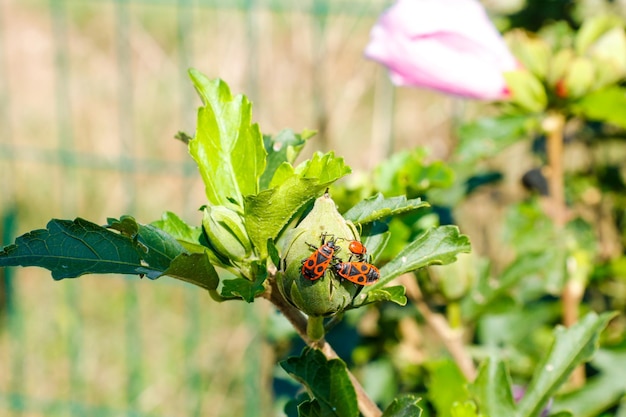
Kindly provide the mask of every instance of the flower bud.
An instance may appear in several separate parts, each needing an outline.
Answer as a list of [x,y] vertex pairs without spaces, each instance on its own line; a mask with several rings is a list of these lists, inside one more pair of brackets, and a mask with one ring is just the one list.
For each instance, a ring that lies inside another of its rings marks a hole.
[[349,256],[348,244],[353,240],[359,240],[358,234],[353,224],[347,221],[338,213],[334,201],[327,194],[317,199],[312,210],[297,227],[287,232],[282,250],[282,271],[277,272],[277,281],[279,289],[285,298],[302,311],[310,316],[327,316],[342,311],[351,304],[357,290],[357,286],[350,282],[337,280],[330,265],[320,279],[310,280],[301,275],[303,261],[309,258],[315,252],[308,244],[318,247],[322,245],[322,239],[325,235],[326,243],[331,239],[337,239],[335,254],[337,261],[346,261]]
[[547,81],[550,86],[554,87],[563,80],[572,62],[575,58],[575,52],[571,49],[568,48],[560,50],[554,55],[550,61],[547,76]]
[[565,90],[567,97],[574,98],[581,97],[593,88],[595,74],[594,67],[590,59],[583,57],[576,57],[571,63],[570,67],[563,81]]
[[539,112],[545,109],[547,104],[547,96],[543,85],[536,76],[534,76],[531,72],[524,69],[508,72],[504,74],[511,93],[511,101],[529,112]]
[[531,72],[540,79],[544,79],[547,73],[549,60],[551,53],[550,47],[546,41],[538,37],[529,35],[527,32],[520,30],[515,30],[507,33],[506,38],[507,43],[512,52],[522,64],[522,66]]
[[626,34],[623,27],[619,26],[609,30],[588,48],[587,54],[594,61],[597,71],[600,75],[600,79],[596,78],[596,88],[600,88],[626,77]]
[[223,206],[207,206],[204,211],[203,226],[209,241],[212,246],[219,254],[228,259],[236,261],[241,261],[252,254],[252,246],[244,226],[242,218],[235,212]]

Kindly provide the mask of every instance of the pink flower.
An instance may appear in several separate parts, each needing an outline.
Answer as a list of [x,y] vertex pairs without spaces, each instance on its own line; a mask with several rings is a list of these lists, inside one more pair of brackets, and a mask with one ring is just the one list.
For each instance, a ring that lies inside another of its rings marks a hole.
[[507,48],[501,36],[488,18],[481,4],[475,0],[399,0],[380,17],[370,34],[371,39],[365,51],[365,56],[388,67],[392,82],[397,85],[424,87],[455,95],[486,100],[505,99],[509,93],[502,73],[518,68],[517,61]]

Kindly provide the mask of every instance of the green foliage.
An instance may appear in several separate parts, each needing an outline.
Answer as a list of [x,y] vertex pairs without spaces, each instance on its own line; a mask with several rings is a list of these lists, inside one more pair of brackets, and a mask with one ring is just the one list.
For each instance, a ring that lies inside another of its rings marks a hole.
[[258,125],[251,123],[251,104],[245,96],[241,95],[232,98],[229,87],[221,79],[211,80],[193,68],[188,72],[204,105],[198,111],[198,119],[195,137],[189,143],[189,152],[198,165],[205,185],[207,200],[212,205],[228,207],[241,212],[243,208],[243,200],[245,196],[256,194],[259,188],[259,179],[265,168],[266,152]]
[[342,158],[336,158],[332,152],[327,154],[316,153],[313,158],[302,163],[294,169],[290,164],[284,163],[275,173],[269,188],[255,195],[247,196],[245,200],[245,224],[251,240],[259,252],[261,256],[267,256],[266,247],[268,239],[275,239],[292,217],[308,203],[309,203],[333,182],[350,172],[349,167],[345,166]]
[[278,133],[275,137],[267,135],[263,136],[265,150],[267,151],[266,167],[260,179],[260,189],[263,190],[267,189],[277,169],[284,163],[292,164],[303,148],[307,140],[313,136],[316,132],[308,131],[296,135],[291,129],[286,129]]
[[467,382],[458,368],[455,363],[450,360],[440,360],[427,363],[426,366],[429,372],[428,395],[430,402],[436,410],[437,416],[444,417],[453,417],[453,411],[451,404],[466,402],[469,398],[466,386]]
[[417,405],[420,400],[420,398],[414,395],[408,394],[395,399],[387,408],[382,415],[382,417],[420,417],[422,414],[422,409]]
[[459,144],[456,150],[460,162],[465,163],[474,163],[479,160],[496,156],[500,152],[507,147],[519,141],[527,138],[529,132],[536,128],[537,119],[524,114],[525,115],[503,115],[495,117],[485,117],[462,125],[459,129]]
[[[111,273],[144,275],[151,279],[156,279],[166,274],[194,284],[206,289],[216,289],[218,277],[213,267],[205,258],[204,254],[190,254],[171,236],[152,226],[138,224],[131,216],[124,216],[118,221],[111,218],[108,228],[100,226],[79,218],[73,221],[61,220],[51,220],[45,229],[33,231],[17,239],[15,244],[6,247],[0,254],[0,266],[37,266],[50,270],[54,279],[74,278],[86,274],[98,274]],[[119,234],[108,229],[118,230]]]
[[300,357],[292,357],[280,363],[283,368],[307,387],[311,399],[299,406],[300,415],[311,415],[345,417],[357,417],[358,413],[356,394],[349,378],[345,363],[339,359],[328,360],[318,349],[305,348]]
[[553,410],[558,411],[571,411],[576,417],[590,417],[599,415],[603,411],[616,404],[626,393],[626,380],[624,376],[624,370],[626,366],[626,349],[600,349],[592,359],[591,364],[599,373],[594,376],[582,387],[556,398]]
[[364,200],[342,215],[347,219],[356,224],[370,223],[391,216],[429,206],[428,202],[424,202],[418,198],[407,201],[406,196],[393,197],[385,199],[382,194],[378,193],[376,195]]
[[623,110],[626,106],[626,88],[616,86],[612,86],[586,95],[574,104],[573,111],[577,114],[591,120],[607,122],[626,129],[626,115]]
[[503,362],[495,358],[489,358],[482,363],[476,379],[470,388],[482,412],[489,416],[515,416],[515,407],[513,399],[511,381],[506,368]]
[[538,364],[536,373],[531,380],[524,396],[519,402],[516,417],[530,417],[538,415],[549,399],[565,381],[576,366],[590,359],[597,348],[599,335],[614,314],[606,313],[599,316],[594,313],[590,313],[569,329],[561,327],[556,327],[554,343],[544,355],[544,359]]

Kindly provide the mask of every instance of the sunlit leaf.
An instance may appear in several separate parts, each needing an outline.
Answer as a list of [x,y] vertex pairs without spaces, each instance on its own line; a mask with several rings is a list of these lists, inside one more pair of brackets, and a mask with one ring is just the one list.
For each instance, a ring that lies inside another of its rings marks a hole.
[[274,136],[264,135],[264,146],[267,153],[267,163],[260,180],[260,190],[267,189],[277,169],[285,162],[292,164],[306,143],[309,138],[313,136],[315,132],[310,131],[306,131],[301,134],[296,134],[290,129],[285,129]]
[[316,152],[311,160],[305,161],[293,170],[278,186],[247,197],[245,201],[245,224],[251,240],[260,253],[262,258],[267,255],[267,239],[275,239],[292,217],[305,205],[317,197],[333,182],[350,172],[349,168],[344,163],[343,159],[335,157],[333,153],[322,154]]
[[455,261],[457,254],[470,251],[471,247],[467,236],[460,234],[459,229],[455,226],[442,226],[429,229],[407,245],[395,258],[380,269],[381,279],[376,283],[365,288],[357,297],[354,303],[359,304],[366,299],[368,292],[381,288],[397,276],[429,265],[436,264],[444,265]]
[[381,417],[420,417],[422,414],[422,409],[417,405],[421,398],[416,396],[412,394],[407,394],[395,399],[388,407],[387,407]]
[[233,97],[227,84],[219,79],[211,80],[195,69],[190,69],[189,74],[203,102],[203,107],[199,107],[197,126],[194,139],[189,142],[189,152],[198,165],[205,187],[207,199],[213,205],[227,206],[242,212],[244,196],[258,193],[259,179],[265,168],[266,154],[261,133],[257,124],[251,123],[251,104],[245,96],[239,95]]
[[[219,279],[206,254],[202,253],[189,254],[173,237],[153,226],[137,224],[131,216],[124,216],[119,220],[109,219],[110,229],[78,218],[73,221],[65,220],[53,220],[49,222],[46,229],[35,230],[17,238],[15,244],[5,247],[0,253],[0,266],[36,266],[50,270],[54,279],[74,278],[86,274],[133,274],[155,279],[167,275],[199,286],[206,289],[213,289],[217,287]],[[122,232],[112,232],[111,228]]]
[[613,85],[607,88],[596,91],[586,95],[576,103],[573,108],[574,112],[591,120],[604,121],[626,129],[626,113],[624,110],[626,107],[626,88]]
[[419,198],[409,200],[404,196],[385,198],[382,194],[378,194],[362,201],[343,214],[343,217],[355,223],[369,223],[390,216],[395,215],[429,206],[427,202],[423,201]]

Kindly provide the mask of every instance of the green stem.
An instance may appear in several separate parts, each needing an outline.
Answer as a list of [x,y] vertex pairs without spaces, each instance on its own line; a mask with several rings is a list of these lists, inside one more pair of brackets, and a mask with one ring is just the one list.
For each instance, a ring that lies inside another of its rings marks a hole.
[[[567,222],[567,209],[565,201],[565,187],[563,163],[564,145],[564,130],[566,119],[563,113],[553,112],[544,119],[543,126],[547,138],[548,174],[550,201],[550,210],[549,214],[556,226],[559,234],[563,236],[563,230]],[[584,285],[577,280],[566,276],[565,286],[563,290],[562,297],[563,324],[567,327],[574,325],[577,321],[581,301],[584,294]],[[579,366],[570,377],[574,386],[582,386],[585,381],[584,367]]]
[[324,318],[320,316],[309,316],[307,323],[307,335],[313,344],[318,345],[323,342],[325,333],[324,324]]

